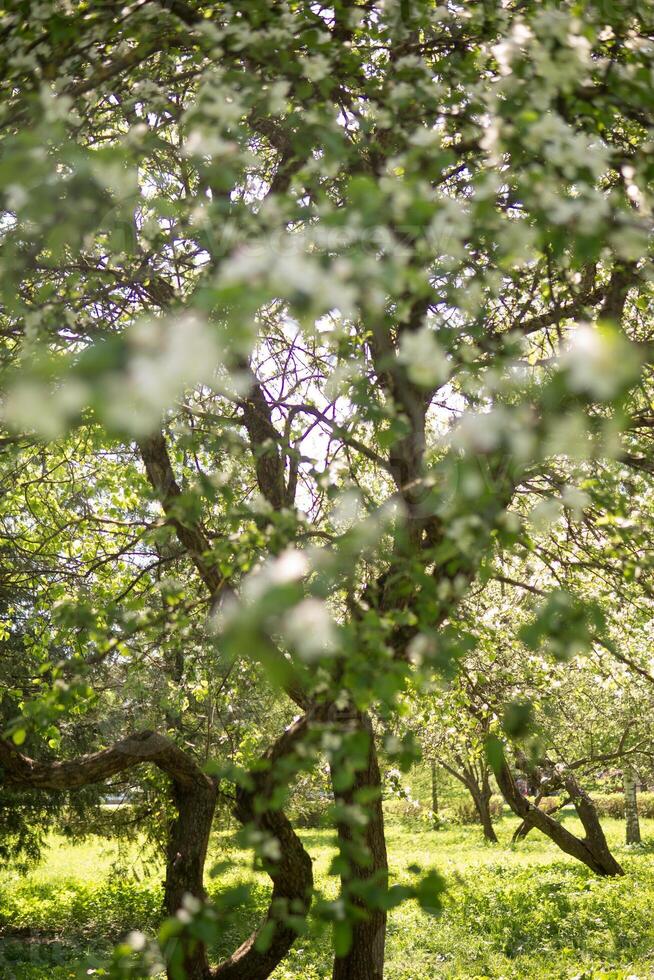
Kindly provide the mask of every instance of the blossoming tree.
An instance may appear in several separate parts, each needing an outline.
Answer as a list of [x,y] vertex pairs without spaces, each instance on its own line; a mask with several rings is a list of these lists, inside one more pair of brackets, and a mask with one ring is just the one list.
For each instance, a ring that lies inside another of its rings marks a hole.
[[[167,839],[166,923],[157,943],[118,954],[115,970],[153,969],[162,957],[171,977],[267,978],[304,927],[312,895],[311,860],[283,809],[292,776],[326,753],[331,768],[341,896],[316,910],[334,925],[334,980],[382,977],[387,910],[409,896],[436,908],[442,884],[432,872],[406,887],[389,886],[376,745],[406,686],[453,670],[472,640],[454,614],[471,585],[487,582],[530,535],[517,501],[554,470],[564,473],[555,506],[584,507],[588,470],[611,457],[646,469],[642,430],[628,429],[629,413],[647,415],[649,355],[652,13],[647,3],[359,2],[141,0],[123,5],[12,0],[3,15],[2,189],[3,503],[9,630],[20,631],[31,668],[6,713],[0,759],[8,789],[67,791],[153,766]],[[216,800],[232,806],[273,885],[263,925],[221,965],[209,964],[205,944],[220,928],[223,908],[204,903],[203,868]],[[585,616],[576,606],[546,610],[538,623],[543,637],[575,629]],[[405,761],[411,748],[391,740],[384,749]]]

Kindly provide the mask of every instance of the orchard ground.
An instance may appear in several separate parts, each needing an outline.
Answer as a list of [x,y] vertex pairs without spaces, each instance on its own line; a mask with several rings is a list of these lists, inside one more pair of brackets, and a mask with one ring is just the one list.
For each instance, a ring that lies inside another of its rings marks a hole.
[[[654,977],[654,820],[642,820],[643,845],[625,847],[623,821],[608,819],[603,821],[610,843],[627,873],[623,879],[600,879],[556,849],[551,842],[535,832],[514,848],[509,842],[517,821],[508,816],[497,823],[500,845],[486,845],[477,826],[432,831],[389,821],[388,840],[393,881],[410,880],[412,865],[436,868],[445,878],[448,886],[441,915],[429,916],[411,902],[390,913],[386,980],[434,980],[438,978],[563,978],[621,980]],[[0,976],[5,980],[55,980],[103,976],[102,959],[115,941],[131,929],[155,928],[161,902],[160,877],[144,874],[139,847],[93,838],[75,846],[55,836],[41,865],[23,877],[5,871],[0,877]],[[241,881],[251,884],[250,896],[226,926],[220,944],[211,951],[216,960],[244,938],[265,906],[268,889],[266,875],[252,875],[248,853],[237,849],[232,833],[215,833],[208,867],[231,863],[208,880],[210,894]],[[299,938],[287,961],[273,974],[275,980],[324,980],[331,975],[330,937],[314,922],[308,935]],[[331,897],[337,893],[337,880],[327,875],[333,846],[331,832],[308,830],[301,835],[313,857],[318,888]],[[563,817],[575,833],[581,830],[573,815]]]

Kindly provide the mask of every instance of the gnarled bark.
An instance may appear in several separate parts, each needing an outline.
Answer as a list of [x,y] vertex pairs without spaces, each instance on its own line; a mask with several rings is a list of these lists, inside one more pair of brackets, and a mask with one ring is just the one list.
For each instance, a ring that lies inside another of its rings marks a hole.
[[176,503],[183,492],[175,479],[165,437],[159,432],[141,440],[138,445],[148,478],[156,494],[168,521],[172,525],[181,544],[185,549],[213,600],[215,600],[224,583],[224,579],[216,565],[211,560],[211,544],[199,523],[182,522],[176,510]]
[[[127,737],[111,748],[64,762],[39,762],[24,755],[8,742],[0,739],[0,764],[5,782],[11,786],[66,790],[104,781],[114,775],[144,763],[154,764],[171,777],[176,816],[171,823],[167,850],[164,907],[167,914],[175,915],[187,893],[204,900],[203,872],[217,794],[216,785],[189,755],[164,736],[147,731]],[[296,937],[296,932],[286,919],[288,914],[305,917],[309,909],[313,884],[311,859],[284,813],[270,803],[275,786],[275,763],[292,753],[314,719],[326,709],[319,709],[299,719],[276,740],[253,772],[248,787],[237,789],[235,813],[238,819],[274,836],[279,844],[279,856],[269,861],[267,868],[273,882],[271,901],[264,924],[275,921],[274,937],[264,952],[256,948],[259,928],[225,961],[214,970],[210,969],[204,944],[196,942],[186,944],[184,964],[187,980],[265,980],[286,955]]]
[[623,870],[611,853],[594,804],[588,795],[578,783],[573,775],[567,775],[564,781],[564,785],[568,794],[573,802],[586,833],[583,842],[593,856],[601,870],[600,873],[609,876],[620,875],[624,874]]
[[[211,790],[206,792],[201,786],[185,789],[174,782],[172,794],[177,812],[170,825],[166,851],[166,873],[164,885],[164,910],[168,916],[174,916],[181,906],[185,895],[190,894],[202,899],[206,898],[204,887],[204,869],[216,802],[216,788],[212,785]],[[184,961],[186,980],[205,980],[210,970],[204,944],[185,944]]]

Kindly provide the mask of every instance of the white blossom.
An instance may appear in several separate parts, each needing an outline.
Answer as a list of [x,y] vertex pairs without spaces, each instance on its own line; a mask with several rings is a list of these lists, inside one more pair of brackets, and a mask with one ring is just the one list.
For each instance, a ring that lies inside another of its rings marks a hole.
[[554,455],[561,454],[569,456],[573,459],[581,461],[589,458],[592,448],[592,441],[589,436],[587,417],[580,411],[573,411],[551,420],[545,444],[545,453]]
[[64,434],[69,423],[83,408],[89,397],[88,389],[82,382],[71,378],[66,380],[65,384],[53,388],[42,382],[27,378],[20,381],[9,390],[2,406],[2,417],[14,428],[20,431],[34,432],[47,439],[56,439]]
[[226,140],[217,132],[208,128],[196,128],[191,130],[184,143],[182,152],[187,156],[203,156],[222,157],[234,155],[238,150],[238,144],[231,140]]
[[62,94],[57,94],[53,89],[46,85],[42,85],[40,92],[40,99],[43,109],[46,122],[73,121],[78,118],[76,114],[73,110],[73,101],[70,96]]
[[415,384],[425,388],[433,388],[441,385],[449,378],[450,366],[446,353],[436,338],[434,331],[427,326],[422,326],[418,331],[404,334],[401,339],[400,352],[400,359],[406,366],[409,377]]
[[306,553],[294,548],[288,548],[278,556],[269,560],[262,566],[252,571],[245,580],[243,591],[244,599],[251,602],[261,599],[269,589],[300,581],[309,571],[309,561]]
[[580,488],[573,485],[566,485],[562,491],[561,498],[563,503],[573,514],[574,518],[578,520],[581,516],[585,508],[589,506],[590,502],[590,498],[588,494]]
[[290,84],[287,80],[281,79],[271,84],[267,92],[269,109],[273,114],[278,115],[282,113],[286,108],[288,95],[290,88]]
[[409,140],[412,145],[419,147],[432,147],[439,146],[441,142],[441,136],[438,130],[421,127],[414,131]]
[[531,511],[529,515],[529,521],[536,530],[541,531],[545,531],[554,523],[558,520],[561,515],[561,501],[554,499],[547,499],[538,503]]
[[164,319],[142,320],[133,327],[129,337],[130,355],[125,371],[110,376],[105,380],[104,405],[104,417],[109,423],[138,435],[148,431],[158,422],[163,411],[176,401],[187,388],[211,381],[222,358],[218,344],[209,327],[195,314],[186,314]]
[[308,597],[295,606],[284,618],[283,631],[285,638],[297,652],[301,658],[307,661],[313,661],[325,656],[333,655],[337,651],[338,635],[335,624],[324,602],[314,597]]
[[307,79],[314,82],[319,81],[325,78],[329,75],[331,68],[329,60],[324,56],[320,54],[315,54],[308,58],[301,59],[302,69],[303,73]]
[[260,851],[262,855],[272,861],[279,861],[282,856],[282,850],[279,840],[273,836],[267,836],[262,842],[260,846]]
[[182,899],[182,907],[186,909],[192,915],[196,915],[202,910],[202,902],[198,897],[187,892],[184,895]]
[[636,367],[636,360],[634,352],[623,338],[616,332],[583,322],[574,329],[568,346],[561,359],[562,366],[567,369],[570,387],[576,392],[584,392],[600,399],[609,399],[615,396],[634,374]]

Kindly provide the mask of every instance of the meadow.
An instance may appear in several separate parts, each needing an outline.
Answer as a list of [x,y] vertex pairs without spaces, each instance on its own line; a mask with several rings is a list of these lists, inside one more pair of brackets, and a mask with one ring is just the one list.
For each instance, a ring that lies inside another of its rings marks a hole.
[[[412,865],[437,869],[448,882],[442,913],[429,916],[410,902],[390,914],[386,980],[433,980],[440,977],[509,980],[560,978],[580,980],[640,980],[654,975],[654,820],[642,821],[644,844],[625,847],[623,821],[604,819],[606,834],[627,873],[623,879],[599,879],[556,849],[552,843],[534,832],[518,846],[509,844],[516,820],[507,816],[498,823],[499,846],[484,844],[478,826],[429,831],[391,821],[388,830],[389,857],[394,881],[409,880]],[[142,846],[92,838],[76,845],[54,836],[41,864],[24,876],[7,871],[0,873],[0,977],[4,980],[65,980],[106,975],[102,962],[114,943],[133,928],[156,928],[161,901],[160,872],[145,874]],[[211,956],[216,959],[233,948],[249,931],[267,900],[267,878],[252,873],[248,854],[238,849],[229,831],[214,834],[209,867],[221,865],[220,873],[208,879],[211,894],[240,881],[251,884],[249,898],[229,920]],[[330,936],[315,920],[308,935],[300,937],[285,964],[274,973],[275,980],[323,980],[331,974]],[[323,830],[307,830],[302,835],[314,861],[317,884],[324,894],[334,896],[338,883],[327,873],[332,852],[331,833]],[[575,817],[564,817],[571,829],[579,830]],[[230,871],[221,870],[229,860]]]

